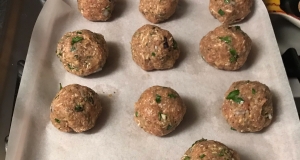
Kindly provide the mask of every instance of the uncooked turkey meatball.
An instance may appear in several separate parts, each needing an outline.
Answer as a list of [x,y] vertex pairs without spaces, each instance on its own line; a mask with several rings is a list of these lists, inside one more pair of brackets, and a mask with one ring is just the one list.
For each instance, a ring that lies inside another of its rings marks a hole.
[[135,112],[134,119],[137,124],[145,131],[151,134],[158,136],[163,136],[173,131],[179,125],[183,118],[186,112],[186,107],[183,102],[179,95],[176,91],[172,89],[167,87],[157,86],[153,86],[144,91],[141,95],[139,99],[135,104]]
[[186,151],[186,152],[184,156],[180,159],[183,160],[240,160],[240,158],[236,151],[233,150],[229,148],[225,145],[224,144],[217,141],[202,139],[197,141]]
[[200,44],[200,53],[202,57],[207,63],[216,68],[224,70],[238,70],[243,66],[246,61],[251,49],[252,41],[248,35],[244,32],[243,32],[239,26],[232,26],[222,25],[211,31],[201,39]]
[[228,24],[232,24],[238,22],[242,20],[251,12],[251,8],[253,4],[253,0],[210,0],[209,7],[209,9],[212,15],[222,23]]
[[88,30],[78,30],[80,31],[69,32],[64,35],[59,42],[57,46],[56,54],[57,56],[63,64],[64,68],[69,72],[76,75],[81,76],[86,76],[96,72],[100,71],[106,62],[108,55],[108,48],[105,40],[102,34],[94,33]]
[[177,43],[170,32],[166,30],[160,28],[156,26],[147,24],[138,29],[134,34],[132,38],[131,45],[132,57],[135,62],[143,69],[147,71],[153,70],[158,69],[156,70],[168,69],[172,68],[174,64],[178,58],[180,53],[179,47],[178,47]]
[[87,87],[76,84],[72,84],[64,87],[57,93],[54,99],[51,104],[50,111],[50,119],[53,125],[61,131],[68,132],[81,132],[86,131],[93,128],[100,113],[102,109],[100,102],[99,96],[91,89]]
[[110,18],[113,11],[115,5],[115,1],[113,0],[77,0],[78,4],[78,8],[82,15],[87,19],[91,21],[106,21]]
[[139,9],[140,11],[144,16],[147,20],[153,23],[157,23],[162,22],[166,20],[172,16],[175,12],[178,4],[178,0],[140,0]]
[[236,130],[240,132],[257,132],[270,125],[273,116],[273,112],[272,95],[270,89],[266,85],[256,81],[239,81],[233,83],[225,94],[225,97],[222,108],[222,112],[225,118],[231,127]]

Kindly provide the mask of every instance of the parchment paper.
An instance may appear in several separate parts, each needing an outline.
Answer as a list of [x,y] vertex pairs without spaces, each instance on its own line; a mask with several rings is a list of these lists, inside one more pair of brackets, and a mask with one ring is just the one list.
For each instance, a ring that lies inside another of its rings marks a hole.
[[[131,57],[130,43],[133,33],[143,25],[149,23],[138,10],[138,0],[119,0],[112,19],[108,22],[90,22],[84,19],[77,10],[76,0],[48,0],[45,5],[35,25],[29,49],[24,72],[14,113],[6,160],[84,160],[97,160],[101,159],[110,160],[171,160],[180,159],[186,150],[197,140],[203,138],[216,140],[224,143],[238,152],[243,160],[300,160],[300,127],[294,102],[268,15],[262,0],[255,0],[254,12],[239,25],[251,38],[253,42],[252,50],[248,60],[242,70],[233,72],[218,70],[205,63],[199,55],[199,40],[211,30],[221,24],[211,16],[208,10],[208,0],[181,0],[175,15],[168,22],[157,25],[170,31],[176,39],[181,50],[181,55],[174,69],[149,72],[144,71],[134,63]],[[274,95],[275,116],[271,126],[259,133],[240,133],[232,131],[221,114],[220,110],[225,92],[233,82],[240,80],[257,80],[268,85]],[[104,109],[95,127],[90,131],[78,134],[61,132],[49,122],[50,103],[59,89],[59,84],[66,85],[76,83],[90,87],[100,94]],[[149,134],[140,129],[133,120],[134,110],[134,104],[145,89],[154,85],[161,85],[173,88],[181,95],[187,107],[187,112],[182,122],[174,132],[164,137],[156,137]],[[65,71],[59,60],[55,55],[56,45],[62,35],[69,31],[79,30],[86,29],[103,34],[108,43],[110,54],[107,63],[102,71],[86,78],[80,78]]]

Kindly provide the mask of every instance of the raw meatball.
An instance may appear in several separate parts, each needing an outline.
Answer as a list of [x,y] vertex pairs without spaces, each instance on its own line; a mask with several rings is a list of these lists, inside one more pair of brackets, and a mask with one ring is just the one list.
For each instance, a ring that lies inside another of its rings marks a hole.
[[238,154],[233,150],[229,148],[225,145],[219,142],[211,140],[207,140],[202,138],[202,139],[197,141],[187,150],[185,154],[181,159],[182,160],[240,160],[240,158]]
[[179,48],[175,40],[170,32],[162,29],[156,26],[147,24],[143,26],[137,30],[134,34],[132,38],[131,44],[132,56],[133,60],[143,69],[147,71],[158,69],[167,69],[172,68],[179,56],[180,52]]
[[233,83],[225,94],[225,97],[222,108],[222,112],[227,121],[232,128],[240,132],[256,132],[261,130],[271,124],[273,114],[272,95],[269,89],[266,85],[256,81],[239,81]]
[[250,38],[247,34],[243,32],[239,26],[231,26],[223,25],[216,28],[215,30],[211,31],[201,39],[200,44],[200,53],[202,57],[207,63],[216,68],[224,70],[238,70],[243,66],[246,61],[252,45],[252,42]]
[[153,86],[144,91],[137,102],[135,104],[135,114],[134,119],[137,124],[147,132],[154,135],[159,136],[163,136],[173,131],[179,125],[183,118],[186,112],[186,107],[183,102],[179,95],[176,91],[172,89],[167,87],[157,86]]
[[108,48],[106,42],[104,38],[101,34],[94,33],[88,30],[78,30],[80,31],[69,32],[64,35],[59,42],[57,46],[56,54],[57,56],[63,64],[65,69],[69,72],[79,76],[86,76],[96,72],[100,71],[106,62],[108,55]]
[[91,21],[106,21],[110,18],[114,8],[115,4],[114,0],[77,0],[78,4],[78,8],[82,15],[87,19]]
[[140,0],[139,9],[146,19],[153,23],[158,23],[166,20],[174,14],[177,6],[178,4],[178,0]]
[[209,9],[212,15],[222,23],[230,24],[241,21],[242,20],[251,12],[251,8],[253,4],[253,0],[210,0]]
[[93,128],[100,113],[102,109],[100,102],[99,96],[91,89],[87,87],[76,84],[72,84],[64,87],[57,93],[54,99],[51,104],[50,111],[50,119],[53,125],[60,130],[66,132],[70,132],[74,131],[77,132],[82,132]]

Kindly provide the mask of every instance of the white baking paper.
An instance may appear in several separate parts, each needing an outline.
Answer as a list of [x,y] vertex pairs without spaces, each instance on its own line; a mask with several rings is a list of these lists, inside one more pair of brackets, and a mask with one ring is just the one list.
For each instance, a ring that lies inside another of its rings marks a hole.
[[[211,30],[221,24],[211,16],[208,9],[208,0],[180,0],[178,8],[174,16],[166,22],[159,24],[161,28],[169,30],[177,41],[181,51],[180,57],[174,68],[169,70],[146,72],[134,63],[131,56],[130,41],[135,31],[143,25],[149,23],[138,10],[138,0],[118,0],[111,20],[107,22],[91,22],[83,18],[77,8],[76,0],[48,0],[45,5],[34,27],[23,76],[15,108],[9,140],[6,160],[131,160],[171,160],[180,159],[187,149],[198,139],[205,138],[220,141],[237,151],[240,155],[242,160],[300,160],[300,124],[294,102],[267,11],[261,0],[256,0],[251,15],[239,25],[251,38],[253,42],[252,50],[244,67],[238,71],[224,71],[215,69],[203,61],[199,54],[199,40]],[[225,92],[233,82],[239,80],[257,80],[268,85],[274,95],[275,116],[272,124],[260,133],[240,133],[231,130],[222,115],[220,110]],[[95,127],[91,130],[84,133],[65,133],[58,130],[49,122],[50,103],[59,89],[59,84],[66,85],[76,83],[90,87],[100,94],[104,109]],[[143,131],[133,120],[134,112],[134,104],[144,90],[153,85],[167,86],[176,90],[182,97],[187,107],[187,112],[181,124],[170,134],[164,137],[155,137]],[[107,63],[102,71],[86,78],[81,78],[66,72],[55,54],[56,44],[64,33],[81,29],[86,29],[103,34],[108,44],[110,54]]]

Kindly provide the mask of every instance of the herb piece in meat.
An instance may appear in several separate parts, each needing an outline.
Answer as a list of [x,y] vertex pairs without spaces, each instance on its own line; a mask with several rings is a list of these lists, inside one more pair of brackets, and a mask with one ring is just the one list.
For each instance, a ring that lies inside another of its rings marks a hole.
[[72,52],[76,50],[75,46],[72,46],[70,50]]
[[71,45],[75,45],[74,44],[83,40],[83,37],[75,36],[77,37],[72,38],[72,40]]
[[156,95],[155,101],[158,103],[162,102],[161,101],[161,96],[157,94]]
[[83,110],[83,106],[81,105],[76,105],[75,107],[75,111],[78,112],[82,112]]
[[207,155],[203,154],[198,157],[201,159],[202,159]]
[[229,50],[230,54],[230,62],[232,63],[237,62],[238,57],[239,58],[238,54],[237,54],[235,49],[231,49]]
[[197,143],[199,142],[206,141],[208,140],[203,138],[202,139],[195,141],[192,145],[192,147]]
[[244,101],[241,97],[239,97],[237,96],[241,93],[240,92],[239,90],[235,90],[231,92],[230,92],[226,98],[226,99],[231,100],[235,102],[240,104],[240,103]]
[[256,91],[253,87],[252,90],[252,94],[256,94]]
[[157,55],[153,52],[152,51],[152,56],[156,56]]
[[239,26],[235,26],[236,31],[237,30],[241,30],[241,27]]
[[55,117],[55,121],[58,123],[60,123],[60,120],[56,118]]
[[167,126],[167,130],[170,130],[172,127],[173,126],[169,125]]
[[61,83],[59,83],[60,90],[63,88]]
[[170,48],[169,47],[168,42],[166,37],[164,37],[164,41],[163,45],[164,49]]
[[135,115],[135,117],[138,117],[138,112],[136,110]]
[[82,32],[80,31],[75,32],[78,34],[82,34]]
[[220,157],[224,156],[227,150],[223,148],[224,149],[220,149],[222,150],[218,153],[219,158]]
[[190,157],[189,156],[185,156],[184,160],[190,160]]
[[226,36],[224,37],[219,37],[219,39],[223,42],[228,43],[226,44],[231,44],[232,41],[230,36]]
[[57,55],[58,57],[62,56],[62,53],[60,51]]
[[92,104],[94,104],[94,100],[92,96],[87,96],[87,98],[86,96],[84,100],[90,102]]
[[174,95],[176,94],[170,93],[167,95],[171,98],[175,98],[174,99],[178,96]]
[[236,131],[236,129],[232,127],[229,129]]
[[71,65],[73,64],[68,64],[68,68],[71,70],[75,69],[76,68]]
[[173,39],[173,47],[172,45],[173,49],[177,50],[178,48],[177,41],[176,43],[175,39]]
[[230,4],[230,1],[232,0],[224,0],[224,1],[226,4]]
[[220,13],[218,14],[222,16],[225,15],[225,12],[221,9],[219,9],[218,13]]

